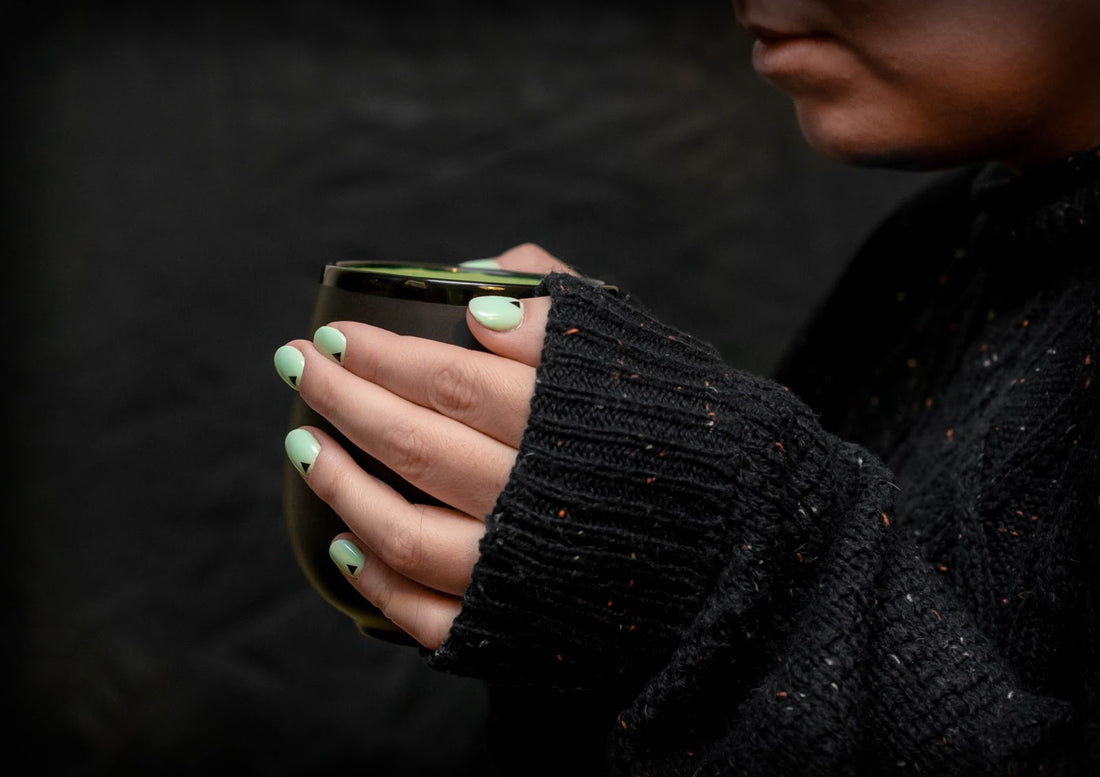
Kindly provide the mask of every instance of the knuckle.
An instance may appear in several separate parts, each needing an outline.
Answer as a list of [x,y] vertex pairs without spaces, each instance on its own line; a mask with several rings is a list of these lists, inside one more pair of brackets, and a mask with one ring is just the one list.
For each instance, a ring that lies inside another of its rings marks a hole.
[[385,431],[382,441],[385,459],[388,466],[406,479],[415,481],[421,478],[431,469],[433,447],[430,432],[423,427],[410,423],[396,422]]
[[478,395],[475,372],[466,364],[458,359],[454,359],[437,371],[432,377],[429,387],[431,405],[444,414],[459,418],[467,416],[477,405]]
[[404,523],[388,533],[381,553],[381,557],[386,565],[395,571],[406,576],[418,569],[420,562],[423,557],[423,535],[421,521],[414,523]]
[[542,248],[538,243],[520,243],[518,246],[509,252],[521,261],[539,264],[545,264],[553,260],[553,257],[548,250]]
[[549,259],[553,257],[543,248],[539,245],[533,242],[526,242],[517,246],[514,250],[517,255],[533,259]]

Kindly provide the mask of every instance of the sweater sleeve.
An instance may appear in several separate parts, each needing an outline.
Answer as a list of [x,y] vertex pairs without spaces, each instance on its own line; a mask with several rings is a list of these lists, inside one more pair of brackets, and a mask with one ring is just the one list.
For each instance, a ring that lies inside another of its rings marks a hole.
[[615,768],[627,773],[676,774],[736,769],[737,773],[833,773],[906,767],[939,773],[979,773],[995,764],[999,769],[1038,742],[1065,711],[1060,703],[1025,691],[962,609],[954,606],[916,554],[890,532],[894,490],[890,472],[870,454],[825,432],[811,410],[781,384],[728,367],[712,347],[661,324],[630,299],[556,273],[542,287],[553,298],[531,415],[513,473],[490,516],[473,579],[448,639],[428,660],[434,667],[502,684],[563,690],[621,688],[623,707],[607,739]]

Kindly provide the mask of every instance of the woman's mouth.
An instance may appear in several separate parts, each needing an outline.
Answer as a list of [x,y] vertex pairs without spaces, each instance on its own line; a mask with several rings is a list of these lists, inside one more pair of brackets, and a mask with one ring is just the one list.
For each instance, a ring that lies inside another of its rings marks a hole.
[[811,75],[821,63],[821,58],[828,53],[823,51],[834,38],[830,34],[808,29],[780,29],[749,24],[745,28],[755,39],[752,57],[753,67],[760,76],[772,81],[801,80]]

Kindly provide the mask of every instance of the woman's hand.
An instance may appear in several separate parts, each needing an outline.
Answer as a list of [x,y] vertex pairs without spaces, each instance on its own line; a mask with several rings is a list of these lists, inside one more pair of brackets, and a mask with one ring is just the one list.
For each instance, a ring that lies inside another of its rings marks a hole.
[[[485,530],[484,520],[507,482],[527,420],[550,298],[523,299],[517,324],[466,311],[471,332],[491,353],[405,336],[357,322],[336,322],[318,331],[313,341],[295,340],[282,349],[276,363],[282,373],[298,371],[294,384],[305,402],[363,451],[450,508],[410,503],[389,486],[364,471],[336,441],[314,426],[288,434],[288,453],[312,490],[340,516],[351,531],[334,539],[331,554],[352,585],[388,618],[423,645],[434,650],[446,639],[478,557],[478,543]],[[504,269],[541,273],[572,270],[536,246],[523,245],[498,257]]]

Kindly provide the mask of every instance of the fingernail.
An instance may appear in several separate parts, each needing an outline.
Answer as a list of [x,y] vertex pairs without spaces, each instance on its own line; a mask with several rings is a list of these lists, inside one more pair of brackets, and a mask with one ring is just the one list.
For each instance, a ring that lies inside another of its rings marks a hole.
[[511,297],[486,295],[472,298],[468,304],[469,309],[474,318],[482,325],[494,331],[507,331],[517,328],[523,320],[523,309],[520,301]]
[[320,352],[339,364],[344,364],[344,355],[347,343],[344,335],[337,329],[326,325],[317,329],[313,338],[313,342]]
[[278,373],[286,383],[294,389],[298,391],[305,363],[304,356],[296,347],[285,345],[277,349],[274,355],[274,364]]
[[285,447],[287,455],[296,468],[303,476],[307,476],[320,451],[320,445],[314,436],[307,430],[303,428],[297,428],[287,434],[285,440]]
[[360,550],[351,542],[345,539],[338,538],[329,545],[329,556],[343,573],[353,578],[357,578],[360,574],[365,560]]
[[487,258],[483,259],[470,260],[459,263],[459,267],[470,269],[502,269],[498,260],[494,258]]

